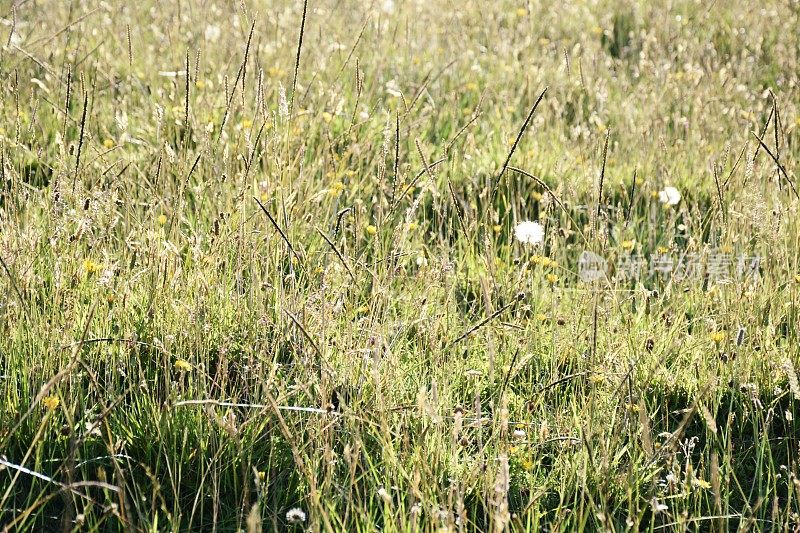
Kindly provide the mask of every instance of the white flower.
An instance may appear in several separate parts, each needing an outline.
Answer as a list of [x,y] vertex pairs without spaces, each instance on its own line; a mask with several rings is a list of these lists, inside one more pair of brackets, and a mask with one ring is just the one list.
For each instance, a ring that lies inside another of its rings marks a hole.
[[391,497],[389,493],[384,487],[380,487],[377,492],[378,496],[382,498],[384,501],[389,502],[391,501]]
[[426,266],[428,265],[428,261],[426,257],[422,254],[421,254],[417,256],[416,261],[416,265],[421,268]]
[[216,42],[221,35],[221,30],[219,26],[215,25],[208,25],[205,30],[204,35],[207,40],[211,42]]
[[668,506],[660,502],[654,497],[651,501],[651,505],[654,511],[657,512],[663,512],[668,510]]
[[544,235],[544,227],[537,222],[525,221],[518,224],[515,228],[515,236],[521,243],[537,245],[543,241]]
[[400,97],[402,93],[401,94],[400,88],[396,80],[394,79],[387,81],[385,85],[386,92],[390,95],[394,97]]
[[513,437],[516,439],[521,440],[525,438],[526,434],[524,430],[519,428],[513,431]]
[[306,513],[299,508],[293,508],[286,512],[286,520],[291,524],[296,524],[300,523],[305,522],[306,518]]
[[671,206],[679,203],[681,199],[681,194],[675,187],[669,186],[664,188],[665,189],[659,192],[659,200],[660,202]]

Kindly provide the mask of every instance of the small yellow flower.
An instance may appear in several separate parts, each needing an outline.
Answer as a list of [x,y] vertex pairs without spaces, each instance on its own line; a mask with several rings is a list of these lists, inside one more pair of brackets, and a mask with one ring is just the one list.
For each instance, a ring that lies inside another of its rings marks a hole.
[[344,189],[344,185],[341,181],[337,181],[332,183],[330,188],[328,190],[328,194],[333,197],[339,196]]
[[116,298],[114,294],[115,293],[109,293],[106,298],[108,303],[111,304],[113,304],[114,303]]
[[48,411],[52,411],[56,409],[60,405],[60,401],[58,397],[50,395],[42,399],[42,403]]
[[281,78],[285,75],[285,71],[278,67],[273,66],[267,69],[267,73],[270,78]]
[[475,92],[478,91],[479,87],[477,83],[473,82],[470,82],[466,83],[465,88],[469,91]]
[[192,365],[187,361],[183,359],[177,359],[174,364],[174,368],[180,371],[181,372],[187,372],[192,370]]
[[158,225],[163,226],[165,225],[167,221],[167,216],[164,214],[162,214],[158,216],[157,221]]
[[263,483],[265,479],[265,472],[263,471],[258,471],[258,473],[257,473],[259,481]]
[[589,381],[594,384],[600,384],[605,382],[605,376],[602,374],[598,373],[594,373],[589,376]]
[[87,258],[83,263],[84,268],[89,275],[96,274],[101,269],[101,265],[97,263],[92,260]]
[[546,257],[541,257],[541,261],[540,262],[543,267],[547,267],[551,265],[552,264],[552,260],[550,258]]
[[501,232],[502,228],[502,226],[498,224],[496,224],[492,226],[492,229],[494,233],[498,234]]
[[659,191],[652,191],[651,193],[651,197],[654,198],[658,198],[659,196]]
[[558,280],[558,276],[557,276],[554,274],[550,273],[546,275],[546,279],[551,285],[556,283]]
[[543,313],[540,313],[536,315],[536,319],[541,322],[545,322],[548,320],[548,316],[547,315]]
[[796,274],[798,275],[795,275],[794,279],[796,283],[800,283],[800,274]]
[[199,90],[200,90],[204,89],[206,85],[204,81],[200,80],[199,80],[195,82],[195,87]]
[[516,15],[519,17],[523,17],[527,14],[527,10],[523,7],[520,7],[516,9]]
[[418,229],[419,227],[419,225],[418,224],[414,222],[410,222],[408,225],[408,230],[410,231],[414,231]]
[[253,121],[250,119],[243,119],[241,122],[241,127],[244,129],[250,129],[253,125]]
[[721,247],[721,252],[727,254],[731,254],[733,251],[733,247],[727,244]]
[[660,246],[657,248],[657,252],[660,254],[665,254],[669,252],[669,248],[668,247]]
[[331,122],[333,116],[331,113],[327,112],[323,112],[322,115],[323,120],[327,123]]
[[711,484],[707,481],[700,478],[694,478],[692,481],[692,486],[696,488],[704,489],[708,489],[711,488]]
[[717,331],[710,333],[709,338],[716,344],[720,344],[725,338],[725,332],[723,331]]
[[106,138],[103,142],[103,146],[108,149],[112,148],[115,144],[114,140],[110,139],[111,138]]
[[376,235],[377,231],[377,230],[376,226],[369,224],[371,225],[367,225],[365,230],[368,235],[372,236]]
[[543,196],[541,193],[537,192],[533,192],[531,196],[532,196],[533,200],[538,202],[542,200]]
[[534,255],[531,260],[533,264],[537,265],[542,263],[543,259],[542,256],[536,255]]
[[362,315],[367,314],[369,311],[369,307],[366,305],[362,305],[356,309],[356,313]]
[[528,471],[532,470],[533,466],[533,461],[529,458],[525,458],[521,463],[522,468],[527,471]]
[[635,245],[635,241],[633,240],[624,240],[622,243],[622,248],[629,251],[633,249]]

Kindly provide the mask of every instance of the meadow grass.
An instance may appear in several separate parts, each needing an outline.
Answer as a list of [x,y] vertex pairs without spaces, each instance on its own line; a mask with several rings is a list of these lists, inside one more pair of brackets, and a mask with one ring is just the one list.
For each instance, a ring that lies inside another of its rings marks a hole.
[[[535,1],[356,1],[126,2],[5,0],[0,5],[0,523],[2,531],[686,531],[797,531],[800,526],[798,336],[800,320],[800,224],[796,172],[800,149],[800,3],[585,1],[564,5]],[[578,274],[584,251],[608,259],[609,273],[589,283]],[[544,241],[536,246],[515,240],[515,226],[528,219],[544,225]],[[622,265],[640,256],[644,263],[638,279],[624,279]],[[694,257],[703,275],[674,275]],[[681,201],[665,204],[665,187],[676,187]]]

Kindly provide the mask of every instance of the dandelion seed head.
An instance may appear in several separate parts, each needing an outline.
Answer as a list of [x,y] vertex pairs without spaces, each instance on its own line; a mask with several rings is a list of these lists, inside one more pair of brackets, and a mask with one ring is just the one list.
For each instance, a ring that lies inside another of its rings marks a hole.
[[521,243],[535,245],[541,244],[544,238],[544,227],[537,222],[531,221],[525,221],[516,225],[514,230],[516,239]]
[[681,195],[677,188],[670,186],[666,186],[663,190],[658,192],[658,197],[660,202],[668,206],[678,205],[681,199]]
[[293,508],[288,510],[286,514],[286,520],[291,524],[297,524],[305,522],[306,518],[306,514],[302,509],[298,508]]

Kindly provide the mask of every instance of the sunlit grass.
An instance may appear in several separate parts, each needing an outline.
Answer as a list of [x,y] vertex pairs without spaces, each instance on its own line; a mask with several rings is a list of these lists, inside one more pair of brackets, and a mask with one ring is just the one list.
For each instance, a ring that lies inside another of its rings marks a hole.
[[[750,6],[677,2],[669,8],[631,0],[575,3],[392,1],[374,3],[309,1],[304,21],[302,2],[20,3],[0,5],[0,260],[0,526],[8,530],[119,531],[350,531],[791,530],[800,527],[798,337],[800,282],[797,171],[800,119],[797,59],[800,7],[790,3]],[[590,282],[579,266],[602,262],[608,269]]]

